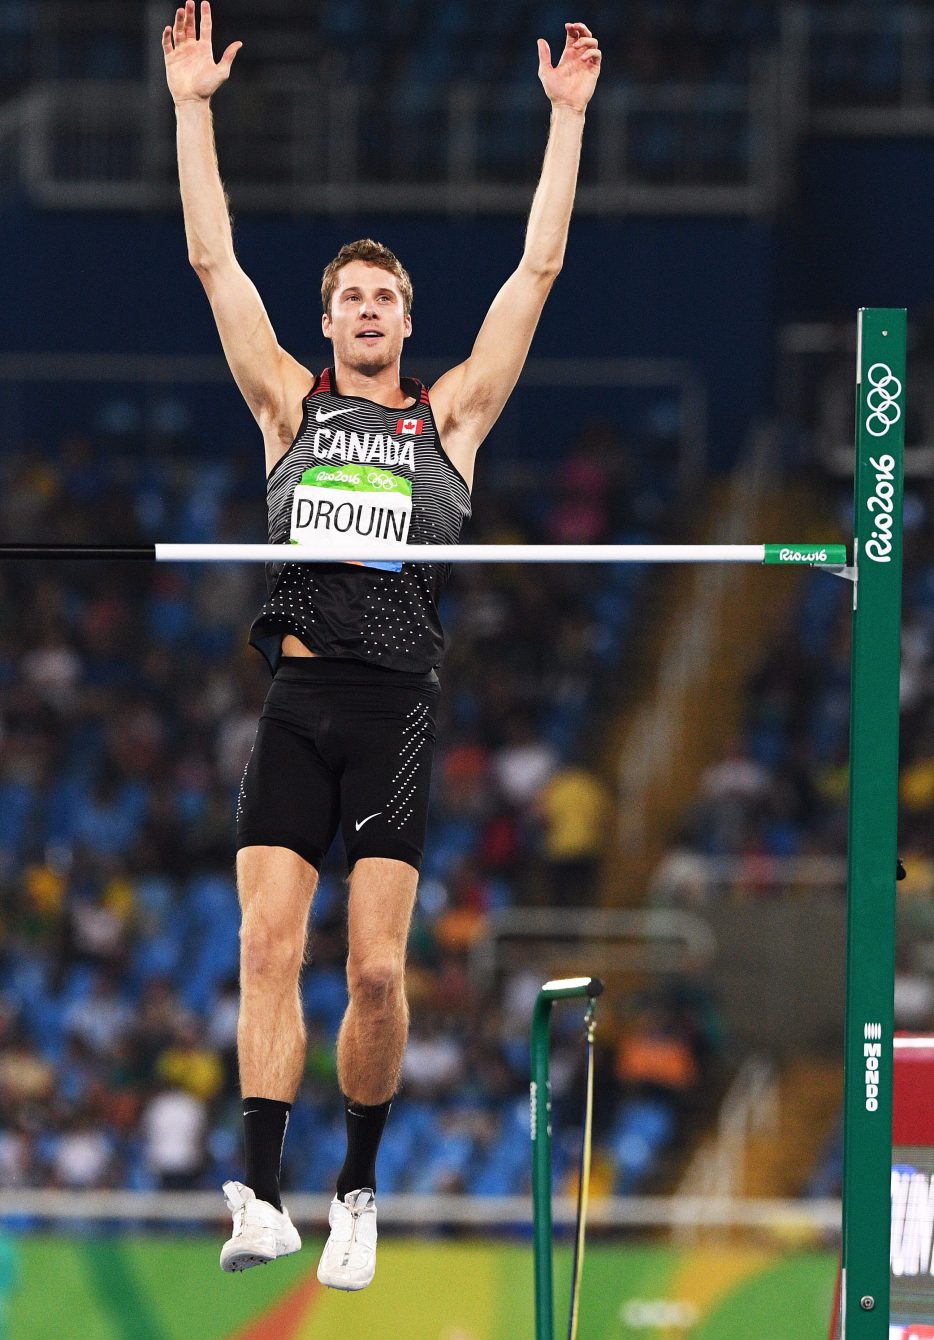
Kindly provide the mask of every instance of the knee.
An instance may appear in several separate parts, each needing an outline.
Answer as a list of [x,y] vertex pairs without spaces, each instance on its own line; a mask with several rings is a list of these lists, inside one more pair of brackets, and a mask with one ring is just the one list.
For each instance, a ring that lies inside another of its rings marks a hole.
[[351,1000],[375,1010],[383,1010],[402,992],[404,975],[402,962],[389,955],[381,954],[372,954],[363,958],[348,960],[348,984]]
[[242,978],[252,980],[263,979],[290,983],[297,979],[302,965],[305,946],[304,932],[300,934],[290,934],[254,918],[245,918],[241,926],[240,935],[241,952],[240,957]]

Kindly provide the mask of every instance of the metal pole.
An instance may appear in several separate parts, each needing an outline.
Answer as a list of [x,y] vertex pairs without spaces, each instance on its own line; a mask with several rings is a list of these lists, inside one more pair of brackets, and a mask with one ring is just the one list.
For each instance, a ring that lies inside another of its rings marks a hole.
[[856,413],[855,565],[851,693],[844,1126],[844,1157],[841,1328],[844,1340],[887,1340],[889,1333],[889,1280],[892,1100],[892,1061],[897,833],[899,701],[906,318],[905,309],[861,309],[859,319]]
[[552,1246],[553,1235],[551,1193],[551,1106],[549,1064],[551,1010],[555,1000],[578,998],[596,998],[604,988],[599,979],[583,977],[551,981],[543,985],[534,1005],[531,1036],[531,1070],[530,1107],[533,1165],[533,1236],[536,1340],[554,1340]]

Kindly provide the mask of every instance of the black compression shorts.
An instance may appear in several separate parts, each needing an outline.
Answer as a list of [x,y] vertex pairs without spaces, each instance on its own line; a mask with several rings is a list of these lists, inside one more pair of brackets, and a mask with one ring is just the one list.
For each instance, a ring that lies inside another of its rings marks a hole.
[[318,869],[340,825],[350,870],[359,857],[385,857],[403,860],[419,870],[423,853],[440,686],[433,670],[424,674],[393,671],[348,658],[284,656],[267,694],[252,749],[241,782],[236,819],[237,849],[253,844],[290,847]]

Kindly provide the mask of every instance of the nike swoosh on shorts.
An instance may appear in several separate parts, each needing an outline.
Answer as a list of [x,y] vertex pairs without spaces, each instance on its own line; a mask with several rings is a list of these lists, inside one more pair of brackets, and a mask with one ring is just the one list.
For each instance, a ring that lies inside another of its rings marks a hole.
[[352,407],[339,409],[335,411],[325,412],[319,407],[316,413],[316,420],[319,424],[336,417],[352,412]]
[[355,828],[358,832],[362,826],[372,818],[383,812],[379,811],[380,812],[375,812],[364,819],[355,823]]

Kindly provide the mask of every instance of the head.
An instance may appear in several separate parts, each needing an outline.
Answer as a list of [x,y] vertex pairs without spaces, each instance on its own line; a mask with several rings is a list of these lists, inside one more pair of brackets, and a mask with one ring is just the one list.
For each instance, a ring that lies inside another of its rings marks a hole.
[[[322,332],[333,344],[335,361],[372,375],[399,362],[404,339],[411,334],[412,284],[407,272],[389,249],[371,239],[364,239],[344,246],[324,270],[322,284]],[[364,335],[373,330],[377,335]]]

